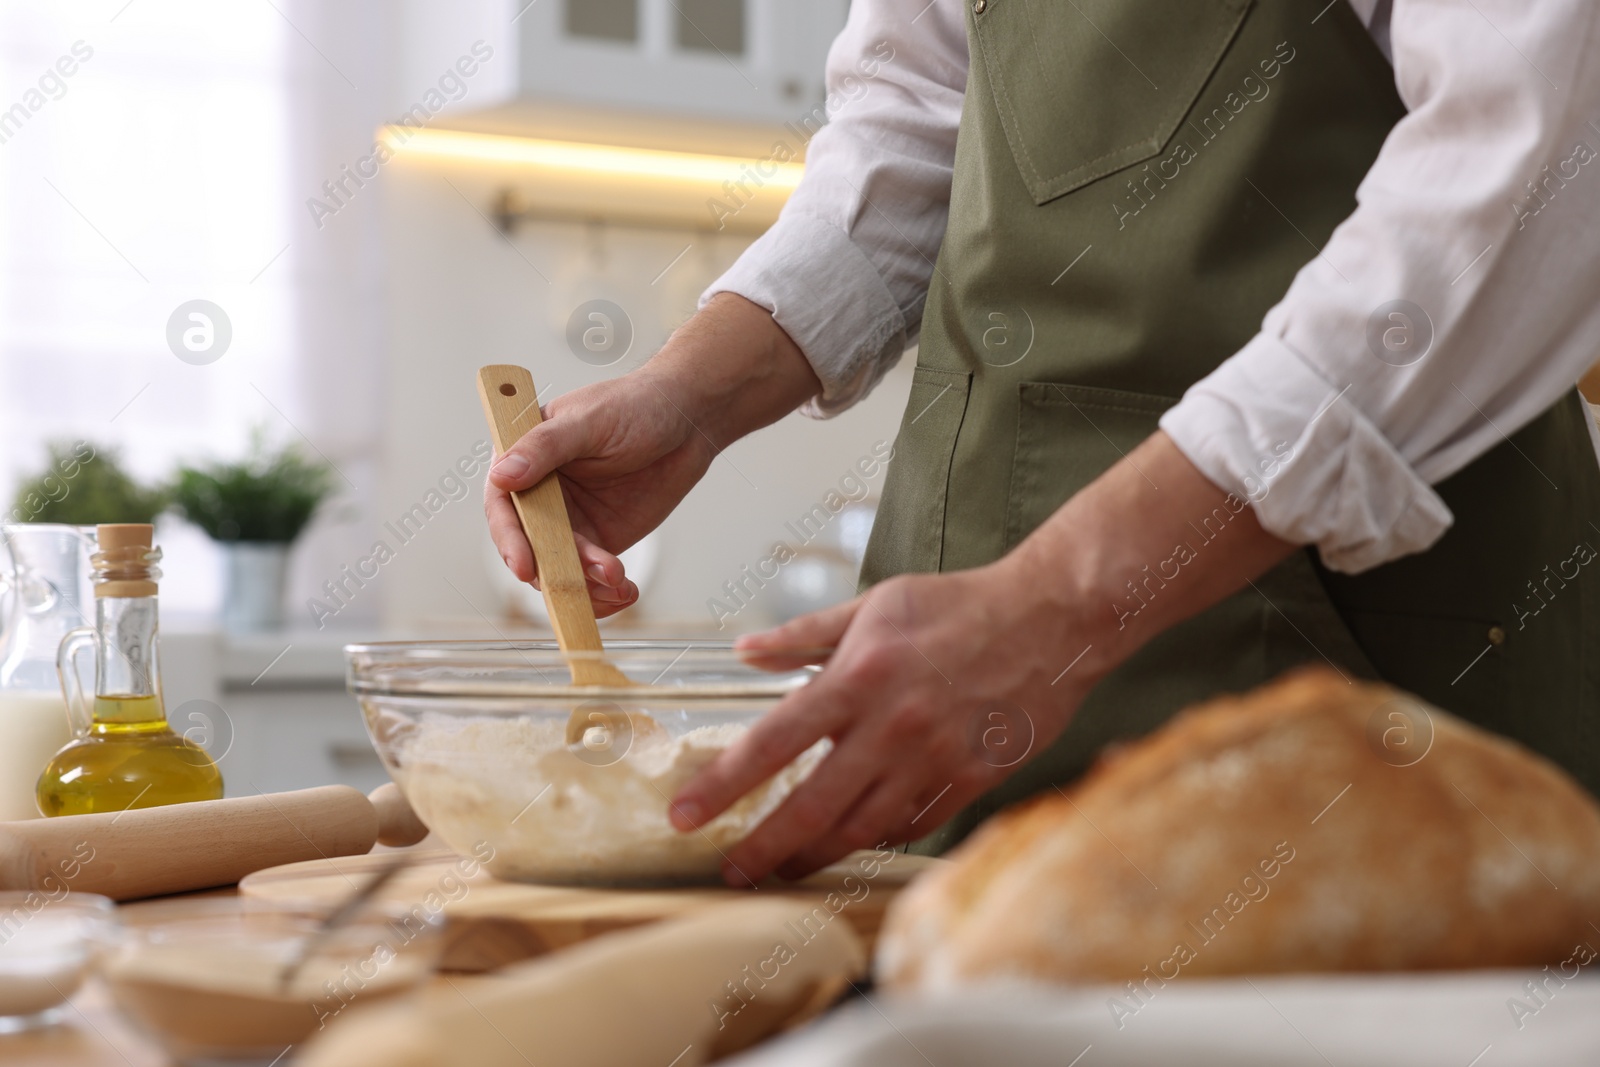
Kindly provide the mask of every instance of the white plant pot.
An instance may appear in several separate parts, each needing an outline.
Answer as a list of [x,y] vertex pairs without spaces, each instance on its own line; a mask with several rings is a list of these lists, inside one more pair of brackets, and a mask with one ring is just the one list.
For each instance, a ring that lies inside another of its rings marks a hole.
[[284,616],[283,608],[289,544],[276,542],[230,542],[222,544],[226,560],[226,578],[222,619],[226,629],[233,632],[252,632],[282,628]]

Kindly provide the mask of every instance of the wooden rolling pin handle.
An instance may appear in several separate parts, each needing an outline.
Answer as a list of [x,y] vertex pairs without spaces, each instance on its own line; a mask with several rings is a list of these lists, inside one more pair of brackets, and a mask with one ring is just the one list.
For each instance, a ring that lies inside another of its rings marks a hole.
[[416,814],[397,785],[390,781],[367,794],[378,818],[377,843],[392,847],[403,847],[416,844],[427,836],[429,829]]
[[368,853],[378,836],[379,818],[371,801],[349,786],[327,786],[293,792],[10,823],[0,826],[0,889],[55,891],[59,886],[123,900],[230,885],[245,875],[271,866],[325,857]]
[[46,878],[50,870],[32,844],[27,839],[12,832],[13,823],[0,826],[0,890],[52,889]]

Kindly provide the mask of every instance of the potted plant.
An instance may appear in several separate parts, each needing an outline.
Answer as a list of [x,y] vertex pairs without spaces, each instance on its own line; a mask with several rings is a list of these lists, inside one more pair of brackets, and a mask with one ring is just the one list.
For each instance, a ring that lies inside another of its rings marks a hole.
[[227,564],[223,611],[224,625],[232,631],[274,629],[282,624],[285,577],[289,550],[332,489],[333,473],[327,464],[311,460],[291,445],[269,455],[258,434],[245,461],[179,467],[169,495],[177,512],[196,525],[224,548]]
[[24,480],[3,522],[51,523],[84,526],[105,523],[150,523],[167,505],[164,491],[139,484],[122,468],[117,450],[81,441],[48,444],[49,463],[41,472]]

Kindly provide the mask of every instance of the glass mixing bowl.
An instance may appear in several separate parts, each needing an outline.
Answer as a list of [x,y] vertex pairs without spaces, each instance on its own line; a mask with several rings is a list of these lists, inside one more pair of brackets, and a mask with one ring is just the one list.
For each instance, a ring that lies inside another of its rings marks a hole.
[[[604,658],[636,684],[625,688],[573,687],[566,658],[552,642],[438,642],[347,645],[348,685],[360,702],[370,737],[382,761],[421,819],[455,851],[478,860],[495,876],[515,881],[606,886],[716,883],[727,851],[776,808],[828,749],[822,740],[699,831],[679,833],[668,822],[669,801],[684,784],[785,696],[814,678],[817,667],[769,672],[748,664],[728,644],[652,641],[608,643]],[[589,724],[580,744],[566,744],[567,725],[575,711]]]

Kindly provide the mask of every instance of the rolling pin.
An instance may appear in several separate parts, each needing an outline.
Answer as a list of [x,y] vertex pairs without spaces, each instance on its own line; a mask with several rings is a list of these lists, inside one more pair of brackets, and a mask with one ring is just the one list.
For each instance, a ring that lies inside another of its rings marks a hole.
[[365,796],[349,786],[328,786],[283,793],[0,824],[0,890],[36,890],[50,895],[76,890],[124,900],[231,885],[249,873],[269,867],[311,859],[367,853],[377,841],[396,845],[413,844],[428,832],[391,782]]

